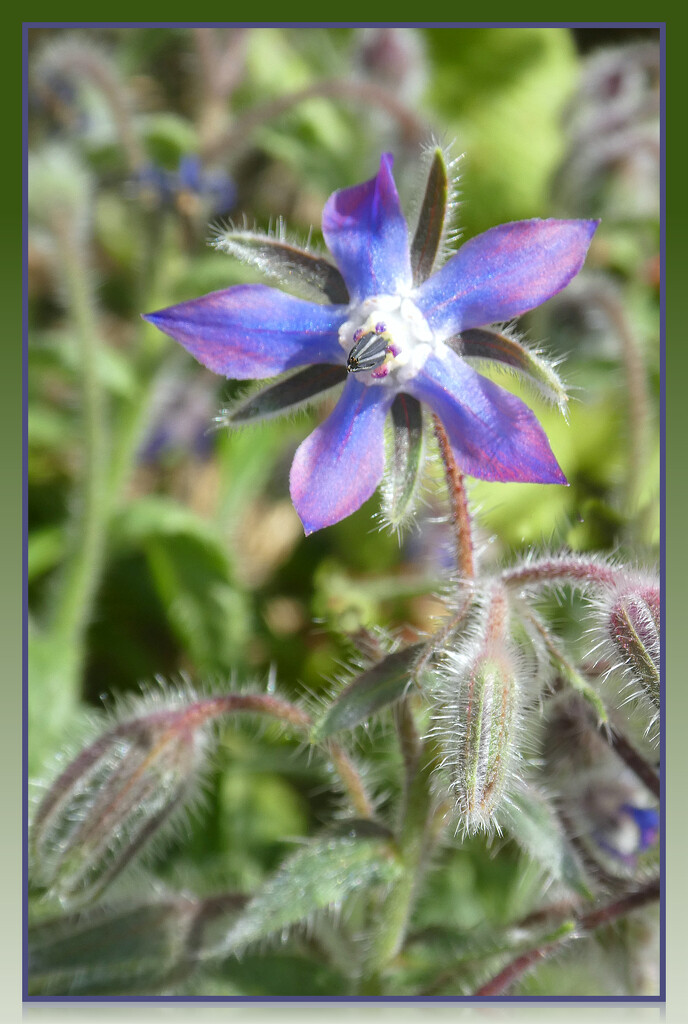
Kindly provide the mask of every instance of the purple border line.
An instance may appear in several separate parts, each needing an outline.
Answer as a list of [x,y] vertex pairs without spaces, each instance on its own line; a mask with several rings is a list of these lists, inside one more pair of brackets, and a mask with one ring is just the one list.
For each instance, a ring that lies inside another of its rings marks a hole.
[[[22,22],[24,29],[37,28],[175,28],[271,27],[298,28],[314,27],[335,28],[366,27],[389,27],[390,23],[386,22],[242,22],[99,22],[94,21],[74,22],[42,22]],[[616,28],[652,28],[662,30],[666,22],[553,22],[405,22],[393,23],[394,27],[451,28],[589,28],[593,29]]]
[[[216,1005],[237,1004],[269,1005],[280,1004],[322,1005],[341,1004],[419,1004],[484,1006],[491,1004],[521,1004],[542,1006],[568,1004],[632,1006],[641,1005],[660,1006],[666,1002],[666,732],[665,690],[666,686],[665,615],[661,616],[660,632],[661,642],[660,774],[662,782],[661,800],[660,955],[660,995],[620,998],[612,996],[493,996],[484,998],[435,996],[324,997],[284,996],[111,996],[77,998],[70,996],[32,996],[28,994],[28,579],[28,378],[28,55],[28,30],[34,28],[61,28],[272,27],[388,27],[389,22],[63,22],[22,22],[22,119],[23,217],[22,352],[23,454],[22,463],[23,509],[22,522],[23,610],[22,633],[22,792],[23,796],[22,819],[23,1003],[69,1004],[82,1006],[106,1004]],[[453,28],[657,28],[660,36],[660,297],[660,578],[661,608],[665,609],[666,587],[666,301],[665,284],[666,238],[666,22],[394,22],[395,27]]]
[[666,28],[664,24],[660,27],[660,244],[659,248],[660,264],[660,610],[660,777],[661,781],[660,812],[660,991],[662,1001],[666,1001],[666,660],[666,486],[666,301],[665,278],[666,256]]

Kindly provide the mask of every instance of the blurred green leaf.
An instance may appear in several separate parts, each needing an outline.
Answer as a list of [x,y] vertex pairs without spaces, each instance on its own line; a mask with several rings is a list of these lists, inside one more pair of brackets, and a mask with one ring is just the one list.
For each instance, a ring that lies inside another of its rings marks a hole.
[[565,884],[576,892],[587,897],[591,895],[584,873],[565,835],[554,810],[546,798],[532,787],[522,786],[509,795],[502,805],[501,816],[507,829],[526,852],[539,863],[552,878]]
[[332,907],[339,907],[349,894],[373,886],[390,884],[400,876],[402,868],[388,845],[377,840],[323,839],[312,841],[286,861],[275,875],[266,882],[217,948],[206,950],[207,955],[214,956],[244,947],[306,920],[314,913]]
[[153,580],[172,626],[201,672],[228,671],[234,667],[249,629],[249,609],[243,593],[233,584],[230,564],[222,543],[213,528],[184,507],[168,499],[150,496],[124,509],[115,526],[115,535],[120,542],[135,543],[143,547],[149,562]]

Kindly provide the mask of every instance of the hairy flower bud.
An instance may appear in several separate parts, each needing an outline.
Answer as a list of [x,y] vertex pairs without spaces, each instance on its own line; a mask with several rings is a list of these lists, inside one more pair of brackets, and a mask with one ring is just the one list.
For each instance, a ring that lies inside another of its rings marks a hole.
[[455,800],[461,828],[470,834],[495,827],[494,815],[504,794],[512,772],[520,695],[516,660],[506,635],[506,604],[503,592],[499,589],[492,597],[481,632],[467,652],[451,652],[446,658],[437,709],[434,718],[434,732],[439,737],[445,752],[442,768],[449,772],[449,789]]
[[267,695],[235,694],[199,699],[189,692],[166,697],[163,707],[150,709],[152,695],[139,705],[138,714],[112,727],[78,755],[50,786],[35,814],[29,837],[35,884],[64,899],[95,895],[117,876],[171,817],[188,803],[206,760],[211,722],[221,715],[239,711],[270,714],[300,728],[310,720],[291,705]]
[[626,590],[616,595],[609,611],[606,625],[611,642],[617,654],[621,656],[628,672],[642,687],[644,692],[657,709],[660,705],[660,597],[658,587],[649,585]]
[[65,898],[98,892],[121,871],[176,810],[182,806],[201,765],[206,746],[206,726],[213,713],[212,702],[202,701],[182,707],[161,709],[117,724],[83,750],[53,783],[38,808],[31,830],[31,845],[38,884]]

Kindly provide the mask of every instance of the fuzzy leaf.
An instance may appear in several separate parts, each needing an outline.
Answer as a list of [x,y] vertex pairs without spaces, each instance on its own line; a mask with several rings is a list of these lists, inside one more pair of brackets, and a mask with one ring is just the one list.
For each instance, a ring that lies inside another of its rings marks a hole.
[[228,409],[223,416],[223,421],[229,425],[238,425],[280,414],[318,397],[326,391],[344,382],[347,376],[346,367],[323,364],[317,364],[298,371],[255,392]]
[[287,243],[281,239],[255,232],[229,230],[218,235],[214,243],[215,247],[256,268],[266,275],[278,278],[286,286],[293,284],[313,298],[320,299],[326,298],[329,302],[337,304],[348,304],[349,296],[344,280],[338,269],[326,259],[299,247]]
[[68,995],[72,996],[128,994],[142,991],[155,992],[176,969],[182,956],[191,916],[184,900],[116,910],[90,909],[82,913],[48,920],[29,930],[29,994],[34,995]]
[[418,222],[411,247],[411,263],[414,285],[419,285],[429,277],[432,272],[443,235],[446,217],[448,196],[448,174],[443,152],[437,147],[429,173],[425,193],[420,211]]
[[504,364],[517,373],[527,378],[537,389],[544,399],[558,406],[562,412],[566,413],[568,398],[564,386],[555,370],[542,356],[524,346],[521,342],[503,333],[483,328],[477,328],[464,331],[457,337],[446,343],[466,359],[486,360]]
[[319,742],[343,729],[350,729],[369,718],[373,713],[401,698],[409,686],[413,664],[423,649],[425,644],[415,644],[405,649],[392,653],[353,680],[339,695],[330,707],[324,718],[315,727],[312,734],[313,742]]
[[348,894],[372,886],[390,884],[398,878],[402,869],[388,843],[373,839],[360,841],[339,838],[314,841],[289,858],[252,899],[243,914],[218,945],[205,951],[206,956],[216,956],[247,946],[308,919],[316,912],[340,904]]
[[509,798],[503,802],[500,812],[500,819],[521,847],[556,880],[562,882],[578,893],[587,897],[591,895],[581,867],[569,844],[553,809],[547,799],[531,786],[509,794]]
[[423,443],[423,425],[421,405],[416,399],[409,395],[399,394],[394,400],[391,411],[392,437],[388,453],[384,484],[383,506],[385,515],[391,524],[396,527],[401,524],[413,509],[415,497],[417,493],[422,465]]
[[173,982],[181,981],[195,965],[196,950],[204,937],[207,923],[219,924],[218,917],[227,927],[227,917],[234,917],[246,901],[242,896],[230,894],[198,902],[182,897],[137,905],[88,908],[82,912],[43,920],[29,928],[29,995],[129,995],[135,993],[157,994]]

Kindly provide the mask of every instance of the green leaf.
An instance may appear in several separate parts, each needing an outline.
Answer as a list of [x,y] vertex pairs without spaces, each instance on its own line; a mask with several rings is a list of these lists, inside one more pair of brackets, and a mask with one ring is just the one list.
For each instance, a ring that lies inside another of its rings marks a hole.
[[519,845],[556,880],[564,883],[576,892],[587,897],[591,896],[583,871],[568,842],[554,810],[547,799],[532,787],[523,787],[508,795],[508,799],[504,801],[500,810],[500,818]]
[[284,413],[319,397],[328,390],[342,383],[348,377],[345,367],[319,364],[296,372],[251,394],[231,407],[224,413],[223,422],[232,425],[238,425]]
[[411,247],[411,263],[414,285],[419,285],[429,277],[432,272],[444,232],[448,198],[448,176],[446,163],[442,150],[437,148],[434,153],[433,161],[429,172],[426,189],[420,211],[419,218]]
[[383,489],[383,513],[392,526],[399,527],[413,511],[423,464],[423,422],[421,405],[414,397],[400,393],[393,401],[391,413],[391,443],[388,449]]
[[143,549],[149,564],[153,581],[166,610],[169,622],[200,671],[228,670],[235,667],[239,650],[248,630],[248,610],[245,595],[233,584],[231,565],[221,540],[211,526],[183,507],[168,499],[150,496],[125,509],[116,524],[115,537],[121,542],[132,542]]
[[420,643],[391,654],[356,678],[338,696],[324,717],[314,728],[312,734],[313,742],[319,742],[344,729],[350,729],[369,718],[371,714],[401,698],[409,686],[413,666],[425,645]]
[[207,957],[222,955],[268,937],[309,918],[316,912],[340,905],[347,895],[373,886],[388,885],[399,878],[402,868],[389,845],[379,840],[321,839],[310,843],[286,861],[274,876],[269,879],[248,905],[243,914],[218,945],[205,951]]
[[286,287],[292,286],[305,290],[308,296],[318,300],[325,298],[333,304],[348,304],[349,298],[347,287],[339,270],[328,260],[282,239],[257,232],[227,230],[219,233],[213,243],[216,248],[257,269],[263,274],[277,278]]
[[185,977],[195,965],[195,952],[210,922],[215,928],[237,913],[246,900],[234,893],[198,902],[182,896],[149,903],[92,907],[79,913],[45,919],[29,927],[29,994],[43,996],[60,995],[81,996],[144,993],[155,994]]

